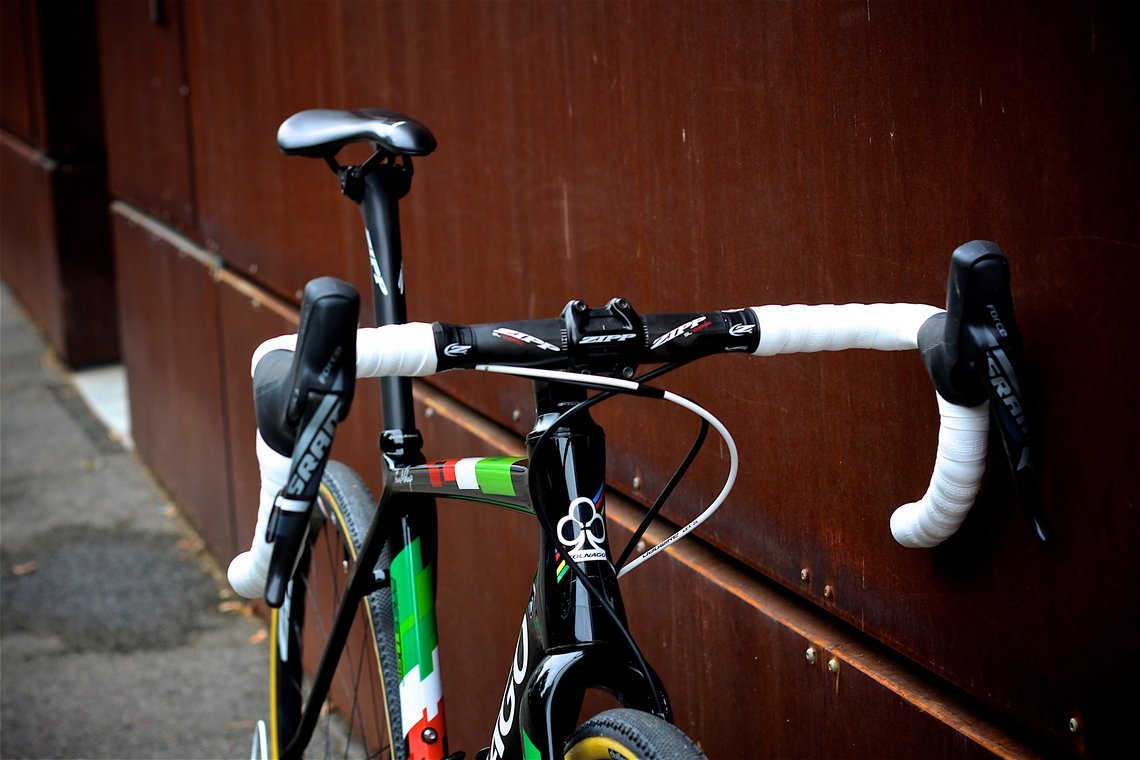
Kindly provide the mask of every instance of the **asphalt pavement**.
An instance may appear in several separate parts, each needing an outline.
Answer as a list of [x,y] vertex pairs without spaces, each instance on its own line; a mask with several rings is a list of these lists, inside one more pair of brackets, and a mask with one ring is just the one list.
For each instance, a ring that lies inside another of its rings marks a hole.
[[76,391],[69,374],[44,345],[9,290],[0,287],[0,758],[248,758],[254,721],[265,714],[266,633],[264,625],[228,592],[221,571],[134,454],[107,432]]

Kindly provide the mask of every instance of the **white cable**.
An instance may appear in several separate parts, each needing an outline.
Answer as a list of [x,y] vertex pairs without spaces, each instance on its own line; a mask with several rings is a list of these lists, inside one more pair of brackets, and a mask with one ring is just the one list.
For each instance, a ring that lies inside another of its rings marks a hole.
[[[682,538],[704,522],[725,502],[734,485],[739,465],[738,451],[731,435],[722,423],[709,412],[690,400],[668,391],[663,391],[663,398],[692,412],[706,421],[721,435],[727,446],[730,458],[728,475],[724,485],[715,500],[698,516],[675,533],[625,565],[618,574],[619,578]],[[480,365],[475,368],[484,371],[584,385],[591,385],[611,387],[634,391],[640,388],[640,383],[613,378],[592,376],[560,371],[522,368],[497,365]]]
[[738,454],[733,438],[721,422],[705,409],[684,397],[665,391],[664,398],[693,412],[708,422],[722,437],[728,448],[730,457],[729,472],[724,485],[719,495],[704,511],[688,524],[669,537],[624,566],[618,574],[619,578],[686,535],[710,517],[726,500],[734,485],[737,474],[739,461]]

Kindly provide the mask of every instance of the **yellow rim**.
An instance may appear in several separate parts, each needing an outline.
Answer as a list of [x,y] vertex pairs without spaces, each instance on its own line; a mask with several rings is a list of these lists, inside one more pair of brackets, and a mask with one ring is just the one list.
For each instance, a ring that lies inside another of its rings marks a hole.
[[565,753],[565,760],[610,760],[614,758],[623,758],[627,760],[637,760],[637,755],[626,746],[614,739],[607,737],[588,737],[579,741]]
[[277,635],[278,609],[271,609],[270,632],[270,694],[270,712],[269,716],[270,728],[270,752],[272,760],[279,760],[280,752],[278,737],[277,698]]
[[[279,760],[281,749],[279,743],[277,700],[277,632],[279,609],[272,609],[270,624],[270,747],[272,760]],[[355,564],[357,557],[356,547],[347,532],[346,523],[343,512],[326,485],[322,483],[320,487],[320,493],[325,503],[336,513],[338,528]],[[389,713],[385,679],[382,670],[380,680],[389,747],[394,747],[391,717]],[[375,625],[369,604],[363,603],[363,608],[368,621],[375,659],[380,669],[381,661],[376,641],[377,637]]]

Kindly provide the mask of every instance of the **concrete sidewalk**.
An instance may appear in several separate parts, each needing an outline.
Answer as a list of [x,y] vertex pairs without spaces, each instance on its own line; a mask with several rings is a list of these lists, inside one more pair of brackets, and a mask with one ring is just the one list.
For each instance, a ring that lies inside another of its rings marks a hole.
[[249,757],[254,720],[266,714],[266,639],[264,625],[234,601],[217,569],[132,452],[110,437],[76,392],[67,374],[47,351],[10,292],[0,287],[0,753],[1,757],[180,758]]

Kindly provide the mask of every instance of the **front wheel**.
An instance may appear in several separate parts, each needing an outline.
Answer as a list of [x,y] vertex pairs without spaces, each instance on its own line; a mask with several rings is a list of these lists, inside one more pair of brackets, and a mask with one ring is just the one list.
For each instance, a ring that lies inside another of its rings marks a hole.
[[[334,617],[335,607],[361,548],[376,506],[361,477],[340,462],[329,462],[322,480],[305,546],[289,584],[284,605],[272,612],[270,632],[270,720],[263,737],[255,736],[254,755],[279,758],[297,729],[308,694],[311,673],[315,672]],[[363,598],[316,729],[305,751],[305,757],[404,757],[408,751],[400,727],[399,679],[394,642],[391,588],[383,587]],[[388,548],[384,548],[379,565],[387,566]]]
[[622,708],[605,711],[589,719],[576,729],[567,742],[565,760],[706,760],[705,756],[692,740],[673,725],[651,714],[631,709]]

